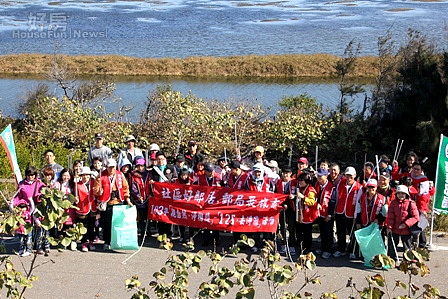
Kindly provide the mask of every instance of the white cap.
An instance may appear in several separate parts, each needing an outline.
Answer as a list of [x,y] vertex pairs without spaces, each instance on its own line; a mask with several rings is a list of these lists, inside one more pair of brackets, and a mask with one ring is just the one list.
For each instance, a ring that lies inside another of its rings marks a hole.
[[116,161],[114,160],[116,159],[110,158],[107,160],[107,167],[116,167],[117,165]]
[[89,174],[87,175],[92,175],[92,173],[93,173],[89,167],[85,166],[84,165],[81,169],[80,175],[84,175]]
[[368,187],[377,187],[377,180],[373,178],[371,178],[367,180],[366,185]]
[[150,144],[149,149],[149,151],[153,151],[154,150],[159,151],[160,149],[158,145],[154,143],[152,144]]
[[405,193],[408,197],[409,195],[409,190],[407,186],[403,185],[398,185],[396,189],[396,193],[400,193],[398,192]]
[[348,166],[350,167],[347,167],[344,173],[346,175],[356,176],[356,171],[354,167]]

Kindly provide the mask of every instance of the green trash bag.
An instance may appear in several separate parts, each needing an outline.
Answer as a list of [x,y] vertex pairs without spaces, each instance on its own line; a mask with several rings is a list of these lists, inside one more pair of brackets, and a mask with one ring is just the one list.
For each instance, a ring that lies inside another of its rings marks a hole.
[[110,245],[112,250],[137,250],[138,248],[137,225],[136,221],[137,217],[137,211],[135,206],[130,207],[127,205],[115,205],[113,208],[112,220],[111,243]]
[[360,251],[364,258],[364,266],[371,266],[370,262],[373,257],[379,254],[386,254],[386,250],[385,247],[378,224],[373,223],[368,226],[364,228],[355,231],[355,236],[357,241],[359,245]]

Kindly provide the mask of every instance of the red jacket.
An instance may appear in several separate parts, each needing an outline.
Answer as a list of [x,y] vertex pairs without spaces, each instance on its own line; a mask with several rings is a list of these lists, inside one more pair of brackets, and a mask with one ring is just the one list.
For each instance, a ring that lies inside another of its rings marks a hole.
[[[98,200],[102,202],[108,202],[110,199],[112,191],[111,180],[110,182],[109,175],[107,169],[102,171],[101,175],[94,184],[95,188],[97,183],[101,184],[98,189],[98,194],[96,194]],[[125,196],[129,196],[129,189],[128,185],[124,176],[120,171],[116,170],[114,182],[116,188],[119,192],[119,199],[121,202],[125,200]],[[125,195],[124,185],[127,189]],[[102,187],[102,192],[100,191]]]
[[337,214],[343,214],[349,218],[353,218],[355,211],[356,201],[360,195],[357,194],[362,191],[361,189],[362,187],[356,180],[350,188],[348,194],[345,181],[338,184],[337,191],[338,194],[335,212]]
[[[411,235],[409,228],[410,227],[419,221],[419,213],[416,204],[411,200],[407,199],[399,201],[397,197],[395,200],[391,201],[390,205],[388,209],[387,220],[387,228],[392,230],[392,232],[401,235]],[[399,227],[403,223],[407,226],[401,230]]]

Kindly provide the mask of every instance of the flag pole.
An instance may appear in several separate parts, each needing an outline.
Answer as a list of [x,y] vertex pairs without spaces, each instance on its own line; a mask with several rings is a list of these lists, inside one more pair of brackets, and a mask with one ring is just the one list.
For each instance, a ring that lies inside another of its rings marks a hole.
[[[438,250],[437,246],[433,244],[433,234],[434,222],[435,210],[435,206],[436,198],[433,198],[433,204],[431,214],[431,220],[430,237],[430,241],[427,247],[428,250],[430,251],[434,251]],[[440,155],[442,145],[443,141],[443,134],[441,134],[440,137],[439,147],[438,154],[436,173],[435,182],[435,186],[437,186],[438,178],[438,171]]]

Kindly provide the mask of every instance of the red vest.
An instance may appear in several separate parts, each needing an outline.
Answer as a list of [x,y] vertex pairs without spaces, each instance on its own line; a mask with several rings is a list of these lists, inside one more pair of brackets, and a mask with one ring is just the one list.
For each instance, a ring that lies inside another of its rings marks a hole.
[[376,194],[374,197],[373,202],[373,204],[369,211],[369,208],[367,196],[367,192],[365,192],[361,197],[360,201],[361,209],[361,222],[362,226],[366,226],[374,221],[384,205],[386,200],[384,196],[380,194]]
[[93,185],[94,181],[90,180],[89,184],[90,188],[90,191],[88,191],[86,185],[81,181],[77,183],[78,193],[79,203],[78,201],[77,207],[80,209],[75,211],[79,215],[87,215],[91,211],[95,212],[96,210],[96,206],[93,194]]
[[331,199],[331,195],[334,188],[333,184],[329,181],[327,181],[327,182],[324,186],[323,190],[321,190],[321,186],[319,182],[316,183],[316,187],[315,187],[318,198],[316,198],[321,207],[319,211],[319,216],[324,218],[328,216],[330,199]]
[[[103,192],[101,196],[97,197],[101,202],[106,202],[110,200],[111,192],[112,192],[111,183],[107,169],[101,173],[100,181],[101,179],[101,185],[103,189]],[[116,170],[115,177],[115,184],[116,188],[119,192],[119,197],[120,201],[124,201],[123,182],[125,179],[123,175],[120,171]]]
[[[139,194],[143,199],[143,203],[144,203],[148,200],[148,196],[150,193],[150,184],[149,186],[150,176],[148,172],[144,181],[144,179],[141,174],[142,173],[138,173],[141,175],[135,175],[135,174],[131,176],[132,183],[136,183],[135,184],[138,190]],[[132,186],[129,187],[132,188]]]
[[307,198],[310,193],[314,193],[315,198],[316,202],[313,206],[308,206],[304,204],[303,205],[302,223],[306,224],[310,224],[314,222],[318,217],[319,215],[317,199],[317,193],[315,189],[311,185],[307,185],[306,188],[302,194]]
[[202,186],[221,186],[220,183],[219,177],[215,174],[213,177],[211,184],[209,182],[205,174],[203,174],[196,177],[198,178],[196,182],[197,185]]
[[336,214],[345,214],[345,216],[349,218],[353,218],[354,216],[355,209],[358,192],[362,192],[361,189],[362,186],[357,182],[355,181],[347,193],[346,183],[341,182],[338,186],[337,189],[338,196],[337,201],[336,208],[335,210]]
[[234,177],[231,173],[228,180],[228,186],[231,188],[240,189],[240,190],[245,188],[246,182],[247,181],[249,176],[248,175],[248,174],[243,172],[235,179]]
[[247,184],[248,190],[254,191],[257,192],[272,192],[269,190],[269,186],[270,187],[268,178],[264,177],[266,178],[263,178],[263,183],[261,189],[258,189],[258,187],[256,183],[254,182],[252,178],[250,178],[247,180]]

